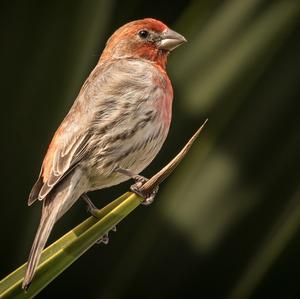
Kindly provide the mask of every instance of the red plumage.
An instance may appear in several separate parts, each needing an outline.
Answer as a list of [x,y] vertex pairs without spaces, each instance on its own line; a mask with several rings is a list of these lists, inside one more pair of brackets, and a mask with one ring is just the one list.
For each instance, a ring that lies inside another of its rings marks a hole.
[[173,31],[160,21],[149,18],[128,23],[119,29],[110,37],[98,63],[82,87],[78,96],[69,112],[56,132],[50,144],[43,163],[40,175],[30,194],[28,204],[32,204],[36,199],[43,200],[43,206],[40,224],[30,254],[27,269],[23,283],[23,288],[27,288],[32,279],[42,251],[44,247],[55,222],[74,204],[81,195],[89,191],[114,185],[129,179],[125,174],[116,169],[128,169],[133,173],[139,174],[152,161],[159,151],[167,136],[171,120],[173,93],[171,83],[166,72],[167,57],[170,51],[185,41],[184,37]]

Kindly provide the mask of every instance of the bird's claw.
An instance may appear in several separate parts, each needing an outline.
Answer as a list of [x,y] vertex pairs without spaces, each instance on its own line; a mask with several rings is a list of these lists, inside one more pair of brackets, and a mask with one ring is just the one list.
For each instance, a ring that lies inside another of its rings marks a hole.
[[108,233],[105,233],[100,239],[96,241],[96,244],[99,244],[104,243],[102,244],[107,245],[109,242],[109,238]]
[[143,192],[141,188],[148,180],[148,179],[140,175],[134,174],[131,170],[118,167],[117,168],[116,166],[115,171],[132,178],[135,182],[132,186],[131,184],[130,190],[145,199],[142,203],[144,205],[149,205],[153,202],[155,197],[158,192],[160,186],[156,186],[151,192],[147,193]]
[[140,175],[135,175],[131,178],[135,181],[135,184],[140,183],[141,186],[149,180],[145,177]]
[[131,185],[130,190],[143,198],[144,198],[144,200],[141,204],[146,206],[152,204],[159,189],[159,186],[156,186],[150,193],[146,193],[141,190],[142,185],[149,180],[143,177],[142,176],[143,180],[138,180],[135,184]]
[[97,241],[96,240],[96,244],[99,244],[104,243],[102,244],[107,245],[109,242],[109,232],[111,231],[116,232],[117,230],[115,225],[111,230],[107,232]]

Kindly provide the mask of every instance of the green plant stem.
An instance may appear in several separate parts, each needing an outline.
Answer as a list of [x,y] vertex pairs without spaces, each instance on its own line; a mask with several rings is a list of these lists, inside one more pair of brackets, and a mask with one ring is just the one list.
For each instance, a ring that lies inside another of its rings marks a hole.
[[99,219],[95,219],[94,217],[90,217],[61,238],[44,250],[41,260],[34,279],[29,289],[26,293],[21,289],[21,285],[26,267],[26,264],[23,265],[0,282],[0,298],[31,298],[35,296],[47,285],[75,261],[109,230],[117,224],[140,204],[143,199],[132,193],[126,193],[98,212]]
[[[21,286],[26,267],[26,263],[3,279],[0,283],[0,299],[6,299],[11,298],[18,299],[31,298],[35,296],[53,280],[99,240],[108,232],[137,207],[142,203],[144,199],[130,192],[129,191],[96,213],[98,218],[90,217],[44,250],[42,255],[40,264],[37,269],[34,279],[27,292],[23,291]],[[184,147],[168,164],[152,177],[142,186],[144,191],[150,192],[170,175],[182,160],[202,130],[207,121],[206,120]]]

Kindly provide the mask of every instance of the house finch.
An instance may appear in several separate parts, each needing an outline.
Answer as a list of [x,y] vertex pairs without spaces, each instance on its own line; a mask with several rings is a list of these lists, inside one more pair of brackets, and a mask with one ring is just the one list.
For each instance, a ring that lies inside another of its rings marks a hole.
[[[28,205],[34,203],[37,199],[43,201],[41,219],[30,253],[27,268],[22,287],[26,289],[32,280],[43,249],[55,222],[82,196],[88,201],[85,194],[90,191],[100,189],[118,184],[132,177],[138,181],[143,178],[135,174],[140,173],[156,156],[165,140],[170,126],[173,95],[171,83],[166,72],[167,57],[170,51],[186,41],[183,36],[170,29],[164,24],[157,20],[148,18],[131,22],[118,29],[109,39],[98,63],[85,82],[69,112],[57,130],[50,144],[42,165],[40,175],[29,196]],[[151,202],[151,194],[140,194],[147,199]],[[138,184],[132,189],[138,193]]]

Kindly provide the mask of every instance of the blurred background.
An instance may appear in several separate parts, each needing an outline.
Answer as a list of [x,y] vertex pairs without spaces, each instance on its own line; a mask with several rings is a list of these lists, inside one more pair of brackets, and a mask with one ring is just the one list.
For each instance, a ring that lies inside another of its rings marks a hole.
[[[137,298],[300,298],[299,278],[300,258],[300,123],[299,119],[300,71],[300,0],[265,1],[261,0],[145,1],[76,0],[72,1],[6,1],[1,4],[1,119],[2,140],[1,151],[1,244],[0,276],[4,276],[26,261],[40,217],[40,204],[27,208],[27,197],[39,171],[43,156],[54,132],[69,109],[85,79],[95,65],[108,37],[120,26],[129,21],[145,17],[158,18],[186,37],[189,42],[172,53],[169,59],[168,71],[174,87],[173,121],[169,136],[160,154],[143,174],[150,177],[172,158],[207,117],[209,121],[204,131],[182,164],[162,186],[158,197],[152,206],[138,208],[118,226],[118,232],[111,234],[109,246],[96,245],[46,288],[38,297],[102,298],[106,299]],[[51,236],[52,242],[88,216],[83,203],[78,202],[56,226]],[[131,181],[119,186],[89,194],[100,208],[127,190]]]

